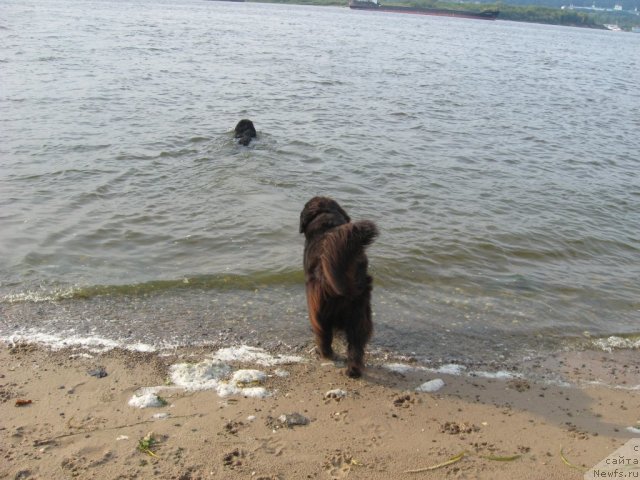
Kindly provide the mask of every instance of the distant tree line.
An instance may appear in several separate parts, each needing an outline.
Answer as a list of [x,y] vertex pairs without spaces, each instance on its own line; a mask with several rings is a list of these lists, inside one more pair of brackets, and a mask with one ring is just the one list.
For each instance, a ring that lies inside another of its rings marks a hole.
[[505,20],[519,21],[535,23],[574,26],[594,28],[604,28],[602,22],[598,22],[594,15],[570,9],[553,8],[528,5],[524,6],[506,5],[500,5],[500,13],[498,18]]
[[[496,9],[500,11],[498,19],[524,22],[596,28],[604,28],[603,24],[616,24],[626,31],[635,26],[640,26],[640,16],[628,12],[612,11],[594,11],[566,8],[565,9],[539,5],[530,5],[537,0],[509,0],[508,4],[504,1],[482,3],[457,1],[453,2],[448,2],[436,0],[405,0],[401,3],[390,0],[378,0],[388,4],[409,4],[419,6],[480,11],[484,9]],[[528,4],[517,5],[510,2],[528,2]],[[552,0],[538,0],[542,1],[554,1]]]
[[[640,0],[502,0],[501,5],[526,5],[545,6],[559,8],[563,6],[568,6],[572,5],[576,7],[591,7],[595,5],[597,8],[608,9],[613,9],[615,5],[620,5],[624,11],[633,11],[637,8],[640,12]],[[483,3],[495,3],[495,1],[489,0],[477,0]]]
[[[530,5],[509,5],[493,3],[477,4],[478,3],[448,2],[444,2],[436,0],[414,0],[407,3],[424,7],[455,9],[473,11],[477,12],[488,9],[496,9],[500,12],[498,18],[504,20],[521,21],[525,22],[586,27],[593,28],[605,28],[593,16],[587,13],[570,9],[566,9],[554,8]],[[398,4],[392,0],[386,0],[387,4],[393,3]]]
[[[577,7],[580,3],[591,7],[593,0],[504,0],[493,1],[476,0],[472,3],[458,0],[447,1],[433,0],[378,0],[379,3],[390,5],[401,5],[463,10],[479,12],[486,9],[496,9],[500,11],[498,19],[524,22],[585,27],[590,28],[604,28],[603,24],[616,24],[626,31],[635,26],[640,26],[640,16],[628,12],[608,11],[591,11],[578,9],[558,8],[563,5],[572,4]],[[258,0],[263,2],[296,4],[344,6],[348,5],[348,0]],[[630,4],[634,6],[640,4],[640,0],[606,0],[612,6],[616,3]],[[596,0],[597,7],[605,8],[605,0]],[[546,5],[555,2],[557,7]]]

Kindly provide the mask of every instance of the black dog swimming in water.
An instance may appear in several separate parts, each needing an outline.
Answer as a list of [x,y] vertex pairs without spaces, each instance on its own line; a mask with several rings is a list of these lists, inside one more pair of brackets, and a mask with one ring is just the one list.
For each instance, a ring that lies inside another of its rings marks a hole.
[[239,139],[238,143],[244,146],[248,146],[251,141],[251,139],[256,137],[257,133],[254,126],[252,121],[247,119],[243,119],[238,122],[235,128],[235,138]]

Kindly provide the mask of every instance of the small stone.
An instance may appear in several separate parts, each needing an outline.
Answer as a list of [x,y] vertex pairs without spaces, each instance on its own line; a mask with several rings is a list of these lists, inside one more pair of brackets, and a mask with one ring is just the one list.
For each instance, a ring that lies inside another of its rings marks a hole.
[[347,392],[343,390],[339,389],[335,389],[328,391],[324,394],[324,398],[327,399],[334,399],[338,401],[346,397],[347,396]]
[[285,414],[281,415],[278,419],[281,423],[289,428],[293,428],[295,426],[306,425],[310,422],[308,418],[298,413],[294,413],[290,414]]
[[98,367],[98,368],[91,370],[88,371],[88,374],[97,378],[103,378],[107,376],[108,375],[105,368],[103,367]]

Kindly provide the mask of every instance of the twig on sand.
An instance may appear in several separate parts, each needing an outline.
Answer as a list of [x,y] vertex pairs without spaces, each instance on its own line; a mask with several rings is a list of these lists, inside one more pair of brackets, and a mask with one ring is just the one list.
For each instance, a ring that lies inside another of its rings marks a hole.
[[[452,464],[456,463],[466,456],[474,456],[466,451],[464,451],[442,463],[431,466],[413,470],[408,470],[403,473],[418,473],[435,470]],[[480,457],[487,460],[504,462],[513,461],[518,459],[523,455],[518,454],[510,456],[477,455]]]
[[468,452],[464,451],[446,461],[436,465],[431,466],[418,469],[411,470],[407,470],[403,473],[418,473],[435,470],[455,463],[461,460]]
[[523,455],[520,454],[515,454],[517,455],[507,456],[499,456],[485,455],[481,455],[480,457],[487,460],[504,462],[517,460],[518,459]]
[[563,451],[563,447],[561,445],[560,452],[560,456],[564,464],[565,464],[570,467],[578,470],[583,472],[587,470],[583,468],[571,463],[565,456]]
[[[79,432],[73,432],[65,434],[58,435],[47,439],[34,441],[34,446],[40,446],[50,444],[59,439],[66,438],[83,434],[90,433],[98,431],[108,431],[121,429],[145,424],[157,422],[157,420],[152,419],[146,420],[129,424],[115,426],[111,427],[99,428],[98,427],[91,429],[83,430]],[[176,419],[181,418],[187,418],[202,415],[200,414],[187,414],[189,415],[174,416],[170,418]]]

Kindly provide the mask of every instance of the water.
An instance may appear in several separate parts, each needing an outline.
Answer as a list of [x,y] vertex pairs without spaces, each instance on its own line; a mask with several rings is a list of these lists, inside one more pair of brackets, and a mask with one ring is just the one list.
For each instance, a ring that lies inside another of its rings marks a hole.
[[[0,162],[0,337],[17,336],[171,345],[235,340],[255,344],[303,344],[310,340],[301,270],[303,238],[297,233],[300,209],[313,194],[334,196],[355,219],[372,219],[380,226],[381,236],[370,250],[376,331],[372,346],[433,361],[487,362],[591,345],[591,340],[616,335],[637,346],[640,333],[640,141],[639,36],[563,27],[351,11],[347,9],[198,1],[54,1],[44,3],[7,1],[0,6]],[[253,118],[260,137],[249,149],[234,144],[231,131],[237,120]]]

